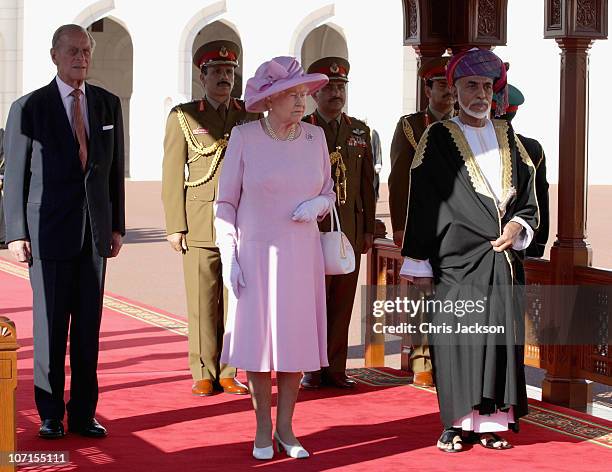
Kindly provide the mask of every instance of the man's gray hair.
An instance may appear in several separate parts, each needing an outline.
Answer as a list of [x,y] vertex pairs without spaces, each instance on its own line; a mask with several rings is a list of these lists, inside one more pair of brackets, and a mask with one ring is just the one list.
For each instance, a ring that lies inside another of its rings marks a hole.
[[61,26],[54,32],[52,40],[52,48],[56,50],[61,38],[64,34],[68,34],[77,32],[81,32],[86,34],[89,38],[91,46],[92,52],[95,48],[95,40],[88,30],[79,25],[75,24],[67,24]]

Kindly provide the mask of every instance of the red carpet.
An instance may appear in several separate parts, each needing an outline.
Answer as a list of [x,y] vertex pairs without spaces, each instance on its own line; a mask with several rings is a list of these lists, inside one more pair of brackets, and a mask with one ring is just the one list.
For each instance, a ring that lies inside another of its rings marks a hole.
[[69,451],[71,464],[54,468],[26,467],[19,470],[149,471],[208,470],[222,467],[232,470],[260,469],[317,471],[326,470],[474,470],[490,469],[602,471],[611,457],[612,424],[586,415],[532,401],[532,410],[519,435],[508,435],[515,448],[507,451],[493,451],[477,446],[461,454],[442,454],[434,446],[440,431],[436,397],[431,391],[404,385],[400,372],[363,370],[357,375],[370,384],[360,383],[356,391],[348,393],[331,389],[320,392],[301,392],[296,410],[295,432],[313,455],[310,459],[298,461],[281,456],[270,462],[255,461],[251,456],[254,422],[250,398],[225,395],[201,398],[190,395],[190,375],[186,367],[185,320],[115,297],[106,299],[103,321],[99,370],[100,399],[97,417],[110,431],[109,437],[102,440],[91,440],[72,435],[57,441],[44,441],[36,437],[39,421],[33,401],[32,371],[31,292],[23,270],[0,260],[0,315],[8,316],[16,323],[19,337],[18,446],[20,451]]

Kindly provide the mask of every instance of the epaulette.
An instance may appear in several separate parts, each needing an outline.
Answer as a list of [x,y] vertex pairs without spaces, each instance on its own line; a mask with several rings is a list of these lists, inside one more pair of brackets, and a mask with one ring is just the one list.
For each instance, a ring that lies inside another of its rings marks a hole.
[[405,115],[401,118],[404,119],[408,120],[415,119],[421,120],[425,123],[425,128],[426,128],[432,123],[428,123],[429,120],[427,111],[417,111],[417,112]]
[[182,108],[191,104],[195,104],[197,102],[195,101],[191,101],[189,102],[185,102],[174,105],[171,109],[171,111],[176,111],[181,108]]

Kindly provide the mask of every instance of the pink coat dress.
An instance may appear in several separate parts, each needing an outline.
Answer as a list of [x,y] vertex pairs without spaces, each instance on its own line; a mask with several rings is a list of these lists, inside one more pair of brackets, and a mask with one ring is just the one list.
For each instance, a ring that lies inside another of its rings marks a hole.
[[[221,171],[215,212],[215,218],[234,224],[237,243],[237,259],[243,273],[246,287],[241,287],[238,299],[230,291],[221,362],[248,371],[266,372],[274,370],[284,372],[314,371],[328,365],[326,335],[326,302],[324,264],[317,222],[293,222],[290,216],[301,202],[322,195],[333,204],[335,199],[327,146],[322,128],[301,122],[302,132],[295,141],[275,141],[265,133],[259,120],[233,128]],[[223,236],[218,236],[217,245],[223,245]]]

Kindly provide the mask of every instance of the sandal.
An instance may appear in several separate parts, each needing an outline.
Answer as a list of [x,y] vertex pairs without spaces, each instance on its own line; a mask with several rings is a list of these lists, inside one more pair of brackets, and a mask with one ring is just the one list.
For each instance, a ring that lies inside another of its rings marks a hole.
[[508,441],[496,434],[491,432],[486,433],[481,433],[479,441],[482,446],[489,449],[503,450],[512,448],[513,447]]
[[446,428],[442,433],[437,443],[438,449],[444,452],[448,453],[452,453],[461,452],[463,449],[463,442],[461,434],[461,430],[457,428]]

